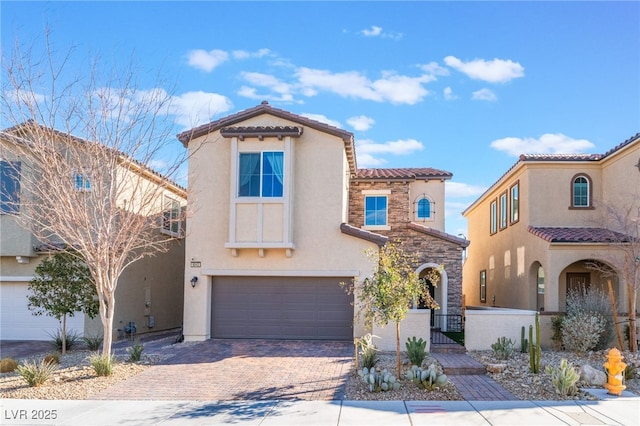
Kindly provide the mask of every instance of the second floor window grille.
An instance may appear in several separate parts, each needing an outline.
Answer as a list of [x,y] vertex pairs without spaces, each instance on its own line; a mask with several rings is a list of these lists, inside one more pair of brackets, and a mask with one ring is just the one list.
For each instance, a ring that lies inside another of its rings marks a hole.
[[415,215],[418,220],[425,220],[432,219],[433,211],[431,202],[428,198],[424,197],[420,199],[415,203]]
[[90,191],[91,189],[91,180],[88,175],[82,172],[76,172],[74,176],[74,187],[76,191]]
[[572,191],[573,195],[572,200],[572,207],[590,207],[589,184],[589,180],[584,176],[578,176],[573,180],[572,187]]

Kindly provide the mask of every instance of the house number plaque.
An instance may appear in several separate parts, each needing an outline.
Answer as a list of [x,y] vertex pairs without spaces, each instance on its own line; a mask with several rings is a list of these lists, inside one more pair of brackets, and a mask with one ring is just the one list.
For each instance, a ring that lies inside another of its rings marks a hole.
[[190,264],[191,267],[194,268],[200,268],[201,266],[201,261],[191,261]]

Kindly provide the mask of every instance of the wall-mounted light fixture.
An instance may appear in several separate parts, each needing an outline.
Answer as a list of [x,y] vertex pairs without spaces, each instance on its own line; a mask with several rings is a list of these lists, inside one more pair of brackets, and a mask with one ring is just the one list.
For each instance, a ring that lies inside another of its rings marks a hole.
[[192,288],[195,288],[196,284],[198,280],[198,277],[195,276],[190,280]]

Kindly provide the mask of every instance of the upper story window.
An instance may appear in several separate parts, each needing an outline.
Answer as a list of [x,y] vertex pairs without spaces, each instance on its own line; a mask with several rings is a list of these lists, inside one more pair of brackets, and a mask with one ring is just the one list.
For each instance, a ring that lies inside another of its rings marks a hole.
[[512,224],[518,222],[519,218],[519,182],[516,182],[510,189],[510,223]]
[[497,200],[493,200],[490,205],[490,234],[494,234],[496,233],[498,229],[497,224],[498,226],[497,207]]
[[500,197],[500,217],[499,226],[501,230],[506,228],[507,226],[508,207],[507,202],[508,204],[508,199],[507,192],[504,192]]
[[74,187],[76,191],[91,191],[91,180],[88,174],[82,171],[78,171],[74,173]]
[[586,174],[580,174],[573,177],[571,185],[571,207],[576,208],[587,208],[591,207],[591,190],[592,192],[591,183],[591,179]]
[[17,161],[11,162],[2,160],[0,163],[0,214],[16,214],[19,212],[20,192],[20,177],[21,162]]
[[377,196],[369,195],[365,197],[365,226],[387,226],[387,196]]
[[259,153],[240,153],[239,158],[238,197],[282,197],[284,177],[283,169],[284,153],[281,151],[266,151]]
[[165,195],[163,198],[162,232],[177,237],[182,236],[181,227],[181,209],[180,202]]
[[433,219],[433,211],[432,204],[431,200],[424,196],[415,202],[415,215],[417,220],[428,220]]

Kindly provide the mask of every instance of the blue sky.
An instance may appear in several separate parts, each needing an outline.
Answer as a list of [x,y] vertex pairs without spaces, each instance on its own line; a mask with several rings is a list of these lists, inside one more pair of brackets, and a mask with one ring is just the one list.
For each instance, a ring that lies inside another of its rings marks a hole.
[[104,62],[125,63],[132,54],[140,69],[139,87],[146,90],[155,89],[157,72],[164,76],[175,100],[171,113],[176,132],[254,106],[266,99],[275,107],[330,123],[355,134],[358,167],[432,167],[453,172],[453,179],[447,183],[446,220],[449,234],[466,233],[466,222],[460,213],[516,162],[519,153],[549,153],[604,152],[640,131],[640,2],[248,2],[1,2],[2,50],[8,49],[16,37],[25,42],[42,36],[46,25],[52,29],[52,40],[59,51],[75,46],[76,52],[99,54]]

